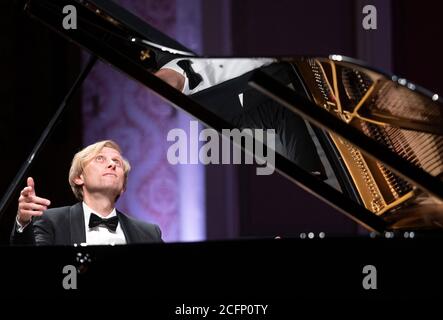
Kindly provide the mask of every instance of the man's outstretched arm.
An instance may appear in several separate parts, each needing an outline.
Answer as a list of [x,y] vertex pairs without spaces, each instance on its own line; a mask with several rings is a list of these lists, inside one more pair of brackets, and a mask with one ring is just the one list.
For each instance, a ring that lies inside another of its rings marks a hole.
[[[51,234],[51,228],[47,219],[42,219],[43,212],[45,211],[50,204],[50,200],[36,196],[34,181],[30,176],[27,180],[27,185],[21,192],[18,201],[18,209],[15,223],[11,234],[10,241],[11,244],[51,244],[52,235]],[[34,217],[37,221],[31,221]]]

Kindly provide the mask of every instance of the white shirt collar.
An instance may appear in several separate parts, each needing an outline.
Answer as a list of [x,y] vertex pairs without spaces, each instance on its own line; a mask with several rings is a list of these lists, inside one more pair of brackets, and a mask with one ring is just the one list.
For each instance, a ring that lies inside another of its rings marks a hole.
[[102,218],[107,219],[117,215],[116,210],[114,207],[113,209],[109,215],[105,217],[91,209],[91,208],[87,206],[87,204],[83,201],[82,203],[84,215],[85,221],[85,225],[88,225],[91,213],[93,213],[97,215]]
[[108,216],[104,217],[99,214],[95,212],[90,208],[83,202],[82,204],[85,218],[84,222],[86,233],[86,245],[108,245],[123,244],[127,243],[125,235],[119,222],[117,229],[113,232],[106,228],[89,228],[89,220],[92,212],[103,218],[110,218],[117,215],[115,207]]

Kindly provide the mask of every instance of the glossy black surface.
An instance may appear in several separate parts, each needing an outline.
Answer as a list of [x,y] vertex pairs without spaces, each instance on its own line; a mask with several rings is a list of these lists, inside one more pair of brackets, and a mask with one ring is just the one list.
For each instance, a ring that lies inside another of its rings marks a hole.
[[[77,1],[82,27],[74,32],[63,29],[60,24],[61,8],[67,1],[28,1],[28,13],[109,63],[150,88],[175,105],[216,130],[236,128],[240,126],[229,113],[228,117],[218,111],[223,109],[206,99],[215,87],[208,88],[190,96],[185,96],[154,76],[151,72],[155,72],[165,63],[175,58],[189,58],[192,52],[156,30],[151,26],[113,3],[104,1]],[[324,145],[330,156],[327,161],[336,165],[329,179],[338,181],[340,188],[336,190],[297,166],[287,154],[276,154],[276,169],[292,181],[299,184],[361,224],[371,230],[383,231],[390,228],[392,221],[388,222],[373,214],[363,207],[355,188],[350,181],[350,176],[339,162],[333,160],[334,150]],[[334,119],[334,123],[323,128],[327,130],[339,131],[342,135],[369,154],[376,157],[405,179],[436,196],[442,198],[442,184],[439,180],[389,151],[376,141],[372,141],[355,130]],[[436,102],[430,102],[437,116],[414,122],[412,117],[395,118],[390,124],[407,128],[440,134],[441,129],[439,125],[440,107]],[[291,82],[297,94],[309,97],[310,88],[303,77],[297,78],[293,73]],[[252,69],[236,78],[221,84],[226,87],[233,81],[241,80],[241,87],[246,90],[246,86],[250,80],[261,76]],[[285,64],[296,65],[298,61],[304,61],[306,57],[277,59],[274,64]],[[374,73],[373,70],[357,64],[351,58],[341,64],[351,69],[363,69]],[[368,109],[375,121],[391,119],[393,115],[385,114],[384,118]],[[306,99],[301,102],[306,108],[316,108],[315,101]],[[415,86],[417,92],[411,95],[428,95],[428,100],[433,97],[425,90]],[[148,49],[148,59],[141,59],[141,53]],[[404,87],[408,95],[412,92],[408,87]],[[349,110],[356,106],[351,103],[347,106]],[[406,228],[414,229],[414,224],[409,224]],[[208,58],[209,63],[215,61]]]

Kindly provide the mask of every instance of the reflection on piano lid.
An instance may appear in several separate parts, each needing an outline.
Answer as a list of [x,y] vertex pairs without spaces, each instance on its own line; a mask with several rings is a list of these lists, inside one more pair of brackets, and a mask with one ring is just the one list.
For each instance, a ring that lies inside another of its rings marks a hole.
[[[276,153],[276,169],[285,176],[340,210],[370,230],[382,231],[392,229],[443,228],[443,201],[425,192],[431,180],[426,175],[420,180],[417,173],[424,172],[441,180],[443,169],[442,121],[443,117],[441,105],[429,97],[413,92],[411,84],[403,85],[401,81],[394,82],[391,78],[353,63],[324,58],[304,58],[286,59],[294,68],[294,73],[303,84],[305,92],[297,92],[309,98],[300,101],[302,105],[326,110],[339,120],[340,134],[336,133],[337,128],[314,129],[341,184],[342,191],[338,191],[297,167],[294,163]],[[173,40],[111,1],[99,0],[28,0],[26,7],[28,13],[58,32],[145,85],[204,123],[218,130],[233,128],[232,124],[208,111],[205,107],[159,80],[152,73],[174,58],[193,55],[192,51]],[[62,7],[73,2],[77,6],[78,30],[65,30],[62,26]],[[370,152],[354,138],[352,129],[390,150],[394,156],[372,148]],[[402,170],[400,176],[392,164],[405,162],[423,171]],[[422,181],[420,188],[410,181]],[[382,162],[376,159],[381,153],[384,158]]]
[[[395,82],[384,75],[351,63],[322,58],[287,59],[296,66],[299,78],[303,81],[307,97],[317,105],[345,123],[341,126],[349,125],[418,168],[422,169],[431,176],[436,178],[435,183],[440,183],[443,179],[443,110],[441,104],[436,101],[435,94],[431,96],[415,91],[416,86],[404,81]],[[343,165],[337,166],[335,170],[345,169],[359,197],[359,201],[369,210],[389,222],[391,228],[443,228],[443,200],[424,191],[395,173],[383,163],[366,154],[341,136],[331,131],[325,131],[328,140],[336,150]]]

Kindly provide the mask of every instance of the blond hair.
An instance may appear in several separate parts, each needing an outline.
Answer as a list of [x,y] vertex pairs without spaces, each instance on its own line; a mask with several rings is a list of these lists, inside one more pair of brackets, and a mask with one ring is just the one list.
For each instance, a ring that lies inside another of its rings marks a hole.
[[[80,151],[76,153],[73,158],[71,166],[69,172],[69,183],[74,194],[77,199],[81,201],[83,200],[83,189],[81,185],[76,184],[74,180],[82,174],[86,164],[91,161],[94,157],[98,155],[104,147],[108,147],[113,149],[117,151],[121,154],[121,149],[117,143],[111,140],[104,140],[95,143],[86,147]],[[123,163],[124,175],[124,179],[123,190],[126,188],[127,180],[129,172],[131,168],[129,161],[122,157]]]

